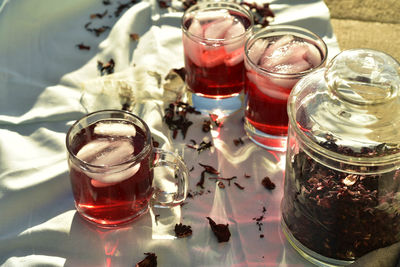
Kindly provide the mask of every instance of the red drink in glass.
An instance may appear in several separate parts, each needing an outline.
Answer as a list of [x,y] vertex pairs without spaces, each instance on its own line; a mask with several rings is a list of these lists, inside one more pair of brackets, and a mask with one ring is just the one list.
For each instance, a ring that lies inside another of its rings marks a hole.
[[[70,177],[76,209],[83,218],[102,227],[118,226],[129,222],[147,211],[152,198],[152,205],[166,207],[174,206],[179,204],[186,198],[188,170],[179,157],[172,153],[158,148],[153,148],[150,131],[144,121],[131,113],[119,110],[105,110],[91,113],[74,123],[67,135],[66,143],[69,154],[68,161],[70,172]],[[153,188],[153,170],[157,167],[168,168],[174,174],[170,177],[158,175],[157,180],[158,188]],[[164,183],[163,179],[169,182],[173,181],[177,186],[171,191],[161,187]]]
[[[152,193],[152,189],[153,171],[150,167],[151,157],[150,149],[147,149],[147,153],[142,156],[140,162],[133,163],[133,166],[125,166],[114,170],[110,173],[100,172],[96,173],[72,166],[70,174],[72,189],[76,203],[77,210],[95,222],[102,224],[119,224],[126,221],[128,218],[132,219],[147,210],[149,200]],[[91,125],[77,133],[71,144],[71,150],[81,160],[93,165],[108,166],[123,164],[128,160],[138,155],[143,151],[146,141],[144,132],[139,128],[133,124],[126,121],[111,121],[103,120]],[[109,129],[113,128],[117,129],[125,135],[110,135]],[[106,130],[104,135],[100,130],[102,127]],[[130,136],[129,131],[136,133]]]
[[325,64],[326,56],[327,52],[325,43],[316,35],[302,28],[291,26],[272,26],[258,33],[248,40],[246,44],[246,57],[245,61],[246,73],[246,91],[245,129],[250,138],[258,144],[269,149],[278,150],[285,150],[288,125],[287,104],[287,100],[293,87],[300,78]]
[[253,19],[251,13],[241,6],[233,3],[225,2],[209,2],[199,4],[192,7],[186,11],[182,19],[183,41],[184,54],[186,73],[186,84],[189,90],[197,96],[210,99],[226,99],[238,96],[244,87],[244,46],[246,38],[250,35],[253,24]]
[[[152,193],[151,187],[153,178],[153,172],[150,168],[150,150],[148,150],[141,161],[126,170],[116,170],[116,173],[109,174],[105,173],[91,173],[75,167],[71,168],[70,177],[75,200],[78,211],[93,219],[96,223],[107,224],[118,224],[126,220],[126,218],[133,218],[142,213],[147,209],[149,200]],[[105,166],[121,164],[133,156],[136,156],[143,150],[145,142],[145,135],[138,127],[125,121],[101,121],[81,130],[74,138],[71,145],[72,151],[76,154],[78,158],[90,164],[101,165]],[[103,125],[108,125],[127,126],[126,130],[133,126],[133,132],[136,132],[135,136],[105,136],[95,130]]]

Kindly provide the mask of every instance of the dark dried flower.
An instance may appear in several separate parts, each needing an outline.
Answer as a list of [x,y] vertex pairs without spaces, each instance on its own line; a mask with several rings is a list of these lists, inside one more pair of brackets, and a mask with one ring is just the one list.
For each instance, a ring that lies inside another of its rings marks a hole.
[[108,62],[104,64],[103,62],[99,61],[98,62],[98,68],[100,72],[101,76],[110,74],[114,73],[115,61],[111,58]]
[[267,175],[262,181],[263,182],[261,182],[264,187],[269,190],[271,190],[275,189],[276,186],[275,185],[270,179]]
[[130,33],[132,34],[129,34],[131,40],[136,41],[138,41],[140,37],[139,38],[139,34],[135,33]]
[[206,149],[210,149],[213,146],[211,141],[207,142],[203,141],[199,144],[199,147],[197,149],[198,153],[200,153],[206,150]]
[[199,163],[200,166],[204,168],[204,171],[210,174],[214,174],[218,175],[219,173],[215,168],[209,165]]
[[[291,232],[301,243],[315,252],[328,257],[343,260],[354,260],[373,250],[398,242],[398,237],[400,233],[400,213],[399,170],[389,171],[385,173],[376,174],[376,166],[361,166],[348,169],[345,163],[340,166],[342,170],[330,168],[316,160],[300,149],[293,157],[291,168],[287,173],[286,186],[290,191],[286,192],[282,206],[285,222],[289,227]],[[356,149],[339,144],[332,134],[325,134],[325,141],[319,142],[321,146],[334,152],[344,155],[367,158],[398,153],[398,147],[383,143],[373,147],[364,147]]]
[[90,19],[94,19],[98,18],[101,19],[105,16],[107,15],[108,11],[106,10],[102,13],[95,13],[90,15]]
[[224,189],[225,187],[225,186],[223,182],[219,181],[217,184],[219,188]]
[[205,217],[208,219],[211,229],[217,238],[218,242],[228,242],[230,238],[231,234],[229,230],[229,224],[223,225],[225,224],[217,224],[209,217]]
[[201,177],[199,181],[196,185],[202,188],[203,189],[204,189],[205,175],[206,171],[202,171],[201,173]]
[[252,176],[245,173],[244,176],[246,178],[250,178]]
[[102,1],[103,5],[110,5],[111,3],[111,1],[109,0],[104,0]]
[[124,12],[125,9],[128,9],[133,5],[137,3],[137,0],[132,0],[128,2],[123,4],[121,2],[119,5],[117,8],[117,9],[114,13],[115,17],[119,17],[120,16],[122,12]]
[[226,177],[209,177],[210,180],[218,180],[216,181],[220,180],[223,180],[228,181],[228,186],[230,186],[230,183],[232,180],[237,178],[237,176],[233,176],[228,178]]
[[81,50],[89,50],[92,48],[89,46],[85,45],[82,43],[75,45]]
[[235,145],[236,146],[243,145],[244,143],[242,139],[241,138],[241,137],[238,138],[233,140],[233,142]]
[[156,267],[157,265],[157,257],[155,253],[150,253],[151,252],[147,253],[143,253],[146,255],[145,259],[144,259],[136,264],[135,267]]
[[258,3],[254,3],[256,2],[250,3],[246,2],[242,2],[241,4],[248,7],[251,12],[252,12],[254,19],[254,24],[256,25],[260,25],[261,27],[265,27],[269,25],[270,20],[272,20],[275,16],[273,12],[270,8],[270,4],[268,3],[262,3],[264,4]]
[[234,183],[240,190],[244,190],[246,188],[242,186],[238,183],[236,182],[235,182]]
[[182,238],[187,237],[192,235],[192,231],[191,226],[187,225],[183,225],[181,222],[180,224],[176,224],[174,230],[175,234],[177,238]]
[[165,109],[165,113],[163,117],[163,121],[167,124],[170,130],[173,131],[173,138],[175,139],[177,135],[178,131],[181,131],[183,137],[185,139],[188,128],[194,123],[186,118],[187,113],[193,113],[198,114],[194,108],[188,104],[180,101],[177,101],[169,104],[168,108]]

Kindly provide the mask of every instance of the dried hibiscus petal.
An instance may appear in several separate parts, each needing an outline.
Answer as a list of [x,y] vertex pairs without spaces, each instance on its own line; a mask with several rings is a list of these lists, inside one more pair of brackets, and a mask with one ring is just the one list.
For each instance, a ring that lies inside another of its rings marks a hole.
[[218,242],[225,242],[229,241],[231,234],[229,230],[229,224],[223,225],[225,224],[216,224],[214,220],[213,220],[209,217],[205,217],[208,219],[211,229],[217,238]]
[[90,50],[91,48],[91,47],[86,45],[82,43],[75,45],[81,50]]
[[262,181],[263,182],[261,182],[264,187],[269,190],[271,190],[275,189],[276,186],[267,175]]
[[114,71],[115,63],[113,59],[111,59],[106,63],[104,63],[100,61],[98,61],[98,68],[100,71],[101,75],[110,74],[114,73]]
[[187,225],[183,225],[181,222],[180,224],[176,224],[174,229],[176,237],[181,238],[187,237],[192,235],[192,231],[191,226]]
[[210,174],[219,174],[219,172],[213,167],[209,165],[199,163],[200,166],[204,168],[204,171]]
[[157,265],[157,257],[155,253],[150,253],[150,252],[148,253],[143,253],[147,256],[144,259],[136,264],[135,267],[156,267]]

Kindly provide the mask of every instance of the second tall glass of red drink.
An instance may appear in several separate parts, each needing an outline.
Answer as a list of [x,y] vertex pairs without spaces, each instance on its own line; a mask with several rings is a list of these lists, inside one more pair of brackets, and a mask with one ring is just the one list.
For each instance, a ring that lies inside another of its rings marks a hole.
[[246,39],[250,36],[253,26],[253,18],[251,13],[245,8],[240,5],[229,2],[205,2],[196,5],[188,9],[183,16],[182,21],[183,41],[186,75],[186,84],[188,88],[192,93],[192,100],[195,107],[202,112],[228,114],[239,109],[242,105],[239,95],[243,90],[244,86],[244,46]]
[[246,83],[245,90],[246,94],[245,107],[245,130],[250,139],[262,147],[273,150],[282,151],[286,151],[286,143],[288,126],[287,101],[289,95],[293,87],[299,79],[313,71],[324,66],[326,62],[327,54],[327,47],[323,40],[317,35],[306,29],[294,26],[272,26],[260,31],[247,40],[245,47],[245,53]]

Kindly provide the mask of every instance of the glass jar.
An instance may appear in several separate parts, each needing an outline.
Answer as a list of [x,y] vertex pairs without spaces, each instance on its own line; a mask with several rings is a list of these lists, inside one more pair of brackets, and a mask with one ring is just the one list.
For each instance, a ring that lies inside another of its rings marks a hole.
[[338,54],[326,67],[306,76],[299,81],[291,93],[288,102],[289,123],[284,193],[282,204],[282,224],[284,233],[289,241],[299,253],[312,262],[319,265],[346,265],[371,251],[400,241],[400,65],[395,59],[382,52],[366,49],[352,49]]

